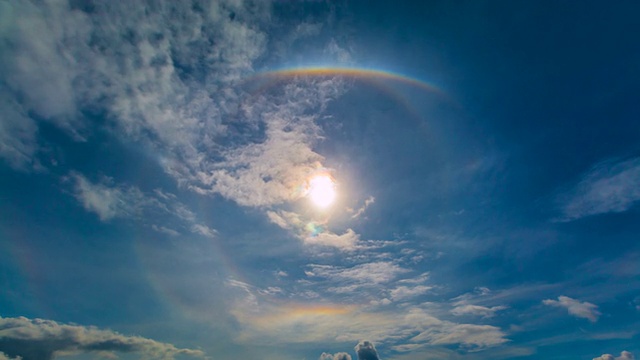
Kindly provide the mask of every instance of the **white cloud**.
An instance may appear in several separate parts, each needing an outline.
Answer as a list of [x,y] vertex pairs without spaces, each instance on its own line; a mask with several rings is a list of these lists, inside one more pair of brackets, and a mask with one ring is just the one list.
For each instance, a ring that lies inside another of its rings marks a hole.
[[400,286],[390,291],[391,298],[395,301],[406,300],[404,299],[410,298],[427,293],[427,292],[433,288],[430,286],[418,285],[412,287],[404,286]]
[[359,265],[350,268],[336,267],[325,265],[309,265],[310,271],[306,272],[308,276],[323,277],[334,281],[349,282],[366,285],[371,284],[379,284],[386,283],[394,279],[400,274],[409,271],[391,262],[373,262]]
[[[143,218],[145,223],[151,221],[150,227],[155,231],[172,236],[180,236],[181,230],[213,239],[217,235],[215,230],[198,221],[197,216],[183,204],[177,200],[176,196],[157,189],[152,193],[144,193],[135,186],[116,185],[110,178],[104,178],[99,182],[94,183],[82,175],[74,171],[68,176],[74,183],[75,198],[83,205],[86,210],[95,213],[103,222],[116,218],[138,221]],[[152,222],[160,221],[160,214],[164,216],[171,215],[174,228],[165,222],[161,224]]]
[[292,212],[280,210],[281,211],[267,211],[267,215],[271,222],[285,229],[292,231],[296,237],[308,245],[333,247],[348,251],[358,249],[360,241],[359,235],[351,229],[347,229],[344,233],[340,235],[332,232],[324,228],[324,225],[316,223],[312,220],[304,219],[302,215]]
[[563,220],[569,221],[587,216],[615,212],[613,213],[628,211],[640,198],[640,158],[618,162],[612,161],[603,162],[593,167],[582,179],[570,193],[561,196],[562,208],[564,216]]
[[502,306],[498,306],[488,307],[476,305],[467,304],[465,305],[461,305],[454,307],[451,311],[452,314],[458,316],[470,315],[479,316],[487,318],[493,317],[497,311],[503,310],[508,307]]
[[627,351],[622,351],[621,355],[617,357],[615,357],[612,355],[608,354],[604,354],[598,357],[592,359],[595,360],[634,360],[635,358],[633,354]]
[[4,349],[6,355],[28,359],[35,359],[50,360],[55,358],[57,354],[94,353],[109,354],[113,355],[117,352],[130,353],[137,353],[148,359],[156,359],[169,360],[178,355],[186,355],[198,357],[203,357],[204,353],[200,350],[180,349],[171,344],[163,343],[137,336],[127,336],[108,330],[103,330],[93,327],[74,325],[61,324],[51,320],[35,319],[29,319],[24,317],[10,318],[0,318],[0,347]]
[[101,220],[106,221],[118,217],[134,217],[139,213],[146,200],[144,196],[140,190],[134,187],[118,187],[108,186],[103,183],[93,183],[79,173],[71,173],[71,176],[75,182],[75,195],[78,201],[80,201],[85,209],[98,215]]
[[320,233],[316,235],[309,235],[304,238],[304,242],[309,245],[317,245],[334,247],[339,248],[345,250],[350,250],[355,249],[356,245],[359,241],[359,235],[352,230],[348,228],[344,233],[340,235],[327,231]]
[[0,154],[17,167],[29,162],[35,152],[36,124],[23,115],[30,111],[68,131],[78,139],[91,130],[80,114],[84,108],[104,110],[114,132],[131,140],[140,140],[157,151],[161,164],[180,184],[205,193],[218,193],[243,205],[260,206],[276,204],[296,198],[295,190],[317,166],[322,158],[310,148],[321,136],[309,110],[318,110],[340,90],[339,80],[301,81],[283,88],[285,93],[280,95],[248,94],[237,83],[253,72],[253,62],[266,50],[267,36],[261,29],[271,20],[270,1],[224,0],[202,3],[196,8],[187,3],[161,2],[152,5],[141,3],[97,2],[90,11],[73,8],[66,2],[4,1],[4,10],[10,13],[0,35],[10,47],[1,52],[2,77],[12,93],[19,94],[25,104],[4,100],[2,107],[6,111],[0,126],[11,141],[4,141]]
[[399,349],[415,349],[420,347],[458,344],[463,348],[469,350],[479,350],[502,344],[508,341],[505,334],[498,327],[486,325],[464,324],[441,320],[429,314],[424,310],[415,306],[407,307],[393,311],[369,311],[365,306],[334,304],[322,302],[315,306],[308,303],[304,305],[294,304],[276,304],[258,301],[252,305],[249,312],[246,308],[247,304],[239,300],[237,311],[231,311],[242,326],[238,339],[243,342],[258,343],[311,343],[342,342],[365,338],[375,342],[393,343]]
[[152,227],[152,229],[158,232],[173,236],[179,236],[180,234],[179,232],[175,230],[164,226],[160,226],[153,224]]
[[567,309],[569,314],[578,317],[587,319],[592,322],[596,322],[601,314],[598,310],[598,306],[594,304],[587,302],[581,302],[578,300],[565,296],[559,296],[558,300],[554,300],[550,299],[543,300],[543,304],[550,306],[558,307],[562,307]]
[[355,219],[361,216],[366,210],[369,206],[375,202],[375,198],[373,196],[369,196],[365,201],[363,205],[358,209],[356,210],[351,209],[347,209],[347,211],[353,213],[351,217],[353,219]]
[[193,224],[190,230],[194,233],[202,235],[206,237],[212,238],[216,237],[216,235],[217,231],[205,225],[201,224]]
[[22,360],[22,358],[20,357],[10,357],[5,354],[2,352],[0,352],[0,360]]
[[489,297],[493,293],[488,287],[476,287],[473,292],[466,293],[451,300],[453,300],[451,313],[456,316],[480,316],[484,318],[490,318],[494,316],[496,312],[507,309],[507,307],[502,305],[490,306],[480,305],[477,303],[490,302],[494,302],[495,300]]
[[505,337],[505,334],[498,327],[487,325],[461,324],[446,324],[440,329],[429,329],[422,332],[411,340],[414,342],[426,341],[431,344],[436,345],[460,344],[467,347],[480,349],[496,345],[502,344],[508,341]]

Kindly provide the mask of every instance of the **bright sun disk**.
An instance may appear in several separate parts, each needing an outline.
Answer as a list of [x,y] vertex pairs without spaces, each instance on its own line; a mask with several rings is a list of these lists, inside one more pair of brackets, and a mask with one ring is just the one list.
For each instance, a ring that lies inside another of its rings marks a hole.
[[334,181],[330,176],[326,175],[317,175],[309,180],[309,186],[308,195],[314,204],[319,207],[324,208],[330,205],[334,200],[336,196],[335,185]]

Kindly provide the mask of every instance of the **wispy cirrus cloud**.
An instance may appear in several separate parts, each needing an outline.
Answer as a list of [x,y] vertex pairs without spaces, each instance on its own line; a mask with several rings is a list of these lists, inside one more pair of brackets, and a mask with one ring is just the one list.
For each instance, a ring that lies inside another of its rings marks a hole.
[[451,313],[456,316],[479,316],[485,318],[490,318],[495,316],[496,312],[507,309],[507,307],[503,305],[496,305],[488,306],[485,304],[483,305],[477,304],[482,302],[491,301],[491,296],[495,294],[487,287],[476,287],[473,292],[466,293],[453,299]]
[[569,193],[564,194],[559,197],[563,214],[562,221],[569,221],[593,215],[609,213],[619,213],[629,210],[640,198],[640,158],[634,158],[629,160],[621,161],[612,160],[603,162],[593,167]]
[[374,203],[375,203],[375,197],[371,196],[369,196],[364,202],[362,206],[359,208],[355,210],[350,208],[347,209],[348,212],[352,214],[351,217],[353,219],[359,218],[366,211],[368,207]]
[[99,356],[112,357],[117,353],[136,353],[146,358],[169,360],[178,355],[187,355],[195,357],[203,357],[204,353],[199,350],[178,348],[171,344],[159,342],[138,336],[127,336],[108,330],[102,330],[95,327],[62,324],[51,320],[35,319],[29,319],[24,317],[10,318],[0,318],[0,349],[6,356],[20,358],[24,360],[50,360],[61,354],[68,354],[91,353]]
[[496,312],[507,309],[507,306],[498,306],[488,307],[477,305],[465,304],[467,305],[459,305],[453,308],[451,311],[452,314],[458,316],[470,315],[483,317],[488,318],[495,316]]
[[[74,183],[74,195],[87,211],[94,213],[103,221],[108,221],[118,218],[133,220],[145,219],[152,222],[149,226],[155,231],[173,236],[181,235],[181,230],[211,238],[215,237],[217,231],[198,221],[196,215],[177,199],[175,195],[157,189],[150,193],[144,193],[137,187],[114,183],[112,179],[104,177],[99,182],[93,182],[78,172],[71,172],[67,179]],[[172,217],[173,221],[162,223],[158,222],[158,214]],[[177,228],[170,228],[172,222]]]
[[587,302],[582,302],[578,300],[565,296],[559,296],[557,300],[548,299],[541,301],[545,305],[556,307],[567,308],[568,313],[576,317],[583,318],[587,319],[592,322],[596,322],[601,314],[598,309],[597,305]]
[[381,261],[361,264],[350,268],[337,267],[326,265],[309,265],[309,270],[306,272],[307,276],[325,278],[331,281],[343,282],[349,284],[356,284],[364,286],[372,284],[379,284],[386,283],[394,279],[400,274],[407,272],[408,270],[403,268],[396,264],[391,262]]
[[22,170],[37,168],[38,166],[35,156],[38,148],[37,139],[37,124],[27,114],[24,108],[15,101],[5,90],[0,93],[0,158],[4,159],[12,168]]

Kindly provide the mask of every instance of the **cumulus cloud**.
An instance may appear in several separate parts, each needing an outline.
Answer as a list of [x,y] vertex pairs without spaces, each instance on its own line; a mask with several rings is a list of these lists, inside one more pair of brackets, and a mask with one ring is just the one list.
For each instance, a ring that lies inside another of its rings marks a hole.
[[21,357],[13,358],[8,356],[2,352],[0,352],[0,360],[22,360],[22,358]]
[[612,356],[614,355],[608,354],[604,354],[598,357],[592,359],[595,360],[634,360],[635,358],[633,354],[627,351],[622,351],[621,355],[617,357]]
[[322,353],[319,359],[320,360],[352,360],[351,356],[348,353],[340,352],[332,355],[327,353]]
[[197,357],[203,357],[204,353],[199,350],[177,348],[171,344],[163,343],[137,336],[127,336],[108,330],[103,330],[93,327],[62,324],[51,320],[35,319],[30,319],[23,317],[15,318],[0,318],[0,348],[7,358],[15,357],[24,360],[48,360],[56,358],[60,354],[92,353],[109,356],[119,352],[124,353],[136,353],[146,358],[167,360],[179,355],[187,355]]
[[550,299],[543,300],[543,304],[550,306],[558,307],[562,307],[568,309],[568,313],[576,317],[583,318],[587,319],[592,322],[596,322],[601,314],[598,310],[598,306],[594,304],[587,302],[581,302],[578,300],[565,296],[559,296],[558,300],[554,300]]
[[355,350],[357,355],[358,360],[380,360],[376,349],[373,343],[365,340],[360,342],[355,346]]
[[577,219],[587,216],[608,213],[617,213],[629,210],[640,198],[640,157],[624,161],[607,161],[594,166],[582,179],[571,192],[560,197],[564,217],[562,220],[568,221]]

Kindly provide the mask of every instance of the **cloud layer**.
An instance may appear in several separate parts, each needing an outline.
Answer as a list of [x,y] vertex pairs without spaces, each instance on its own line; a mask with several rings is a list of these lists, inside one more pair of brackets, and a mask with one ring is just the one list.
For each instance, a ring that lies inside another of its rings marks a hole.
[[167,360],[172,359],[177,355],[186,355],[203,358],[204,354],[201,350],[181,349],[171,344],[163,343],[137,336],[127,336],[108,330],[103,330],[93,327],[61,324],[51,320],[19,318],[0,318],[0,351],[10,357],[19,357],[25,360],[50,360],[62,354],[90,353],[106,357],[112,356],[116,353],[136,353],[146,358]]

